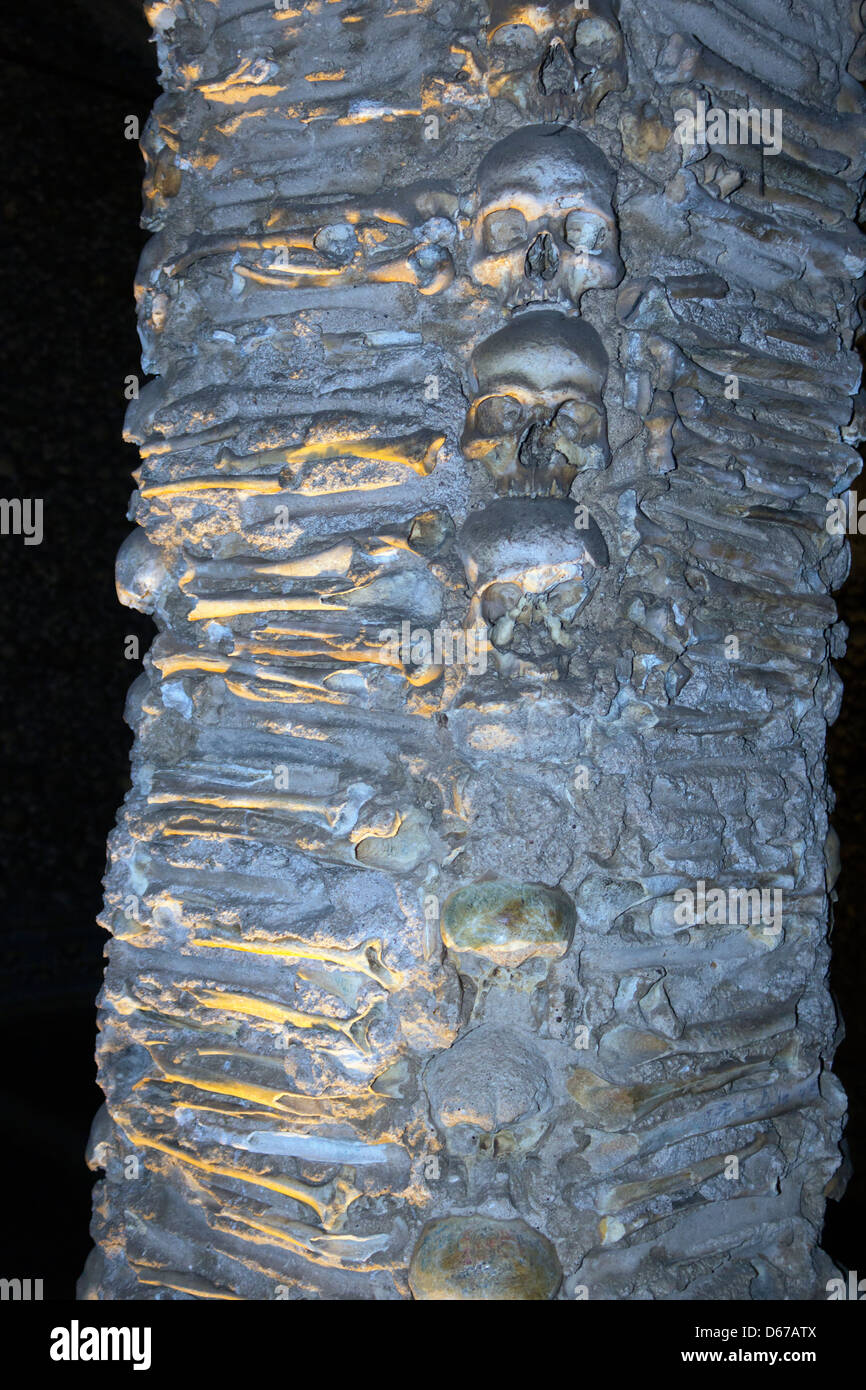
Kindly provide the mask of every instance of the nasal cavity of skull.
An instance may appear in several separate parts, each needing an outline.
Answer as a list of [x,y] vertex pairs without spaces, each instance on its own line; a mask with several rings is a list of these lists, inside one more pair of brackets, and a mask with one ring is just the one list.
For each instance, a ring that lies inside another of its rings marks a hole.
[[527,431],[518,449],[518,458],[521,465],[527,469],[558,467],[566,463],[565,456],[554,446],[551,423],[543,424],[535,423]]
[[530,278],[540,278],[545,281],[552,279],[556,274],[559,267],[559,254],[553,239],[548,232],[544,231],[537,236],[528,250],[525,261],[525,275]]
[[542,62],[539,73],[539,81],[543,92],[547,95],[558,93],[570,93],[574,91],[575,83],[574,67],[565,44],[561,38],[557,37],[552,41]]

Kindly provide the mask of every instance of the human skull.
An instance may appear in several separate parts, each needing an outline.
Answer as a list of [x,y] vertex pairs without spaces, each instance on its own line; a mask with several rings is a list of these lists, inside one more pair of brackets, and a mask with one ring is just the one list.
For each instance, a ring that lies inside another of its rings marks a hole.
[[534,1148],[549,1125],[543,1117],[551,1104],[550,1081],[545,1063],[530,1041],[512,1028],[482,1025],[433,1058],[425,1070],[424,1081],[433,1120],[450,1155],[463,1158],[497,1159],[518,1157]]
[[557,669],[573,644],[569,629],[588,601],[609,558],[603,535],[594,521],[566,500],[530,500],[506,498],[470,515],[458,534],[457,547],[472,593],[468,624],[484,623],[490,630],[494,663],[501,674],[512,676]]
[[477,181],[477,200],[469,267],[475,282],[496,289],[504,305],[511,308],[531,302],[560,301],[577,306],[585,289],[617,285],[624,271],[618,252],[618,232],[612,206],[614,174],[603,154],[582,134],[561,126],[539,125],[518,130],[493,146],[480,165]]
[[616,15],[619,0],[553,0],[547,5],[524,0],[490,0],[490,18],[487,37],[492,60],[488,80],[491,95],[512,101],[525,116],[541,115],[544,120],[572,120],[581,110],[590,117],[608,91],[623,90],[627,82],[622,33]]
[[115,573],[116,593],[121,604],[143,613],[153,614],[159,605],[168,585],[168,573],[159,547],[152,542],[141,527],[137,527],[120,546],[116,561]]
[[472,355],[472,369],[478,387],[466,419],[461,445],[466,457],[483,462],[501,495],[566,495],[579,471],[603,468],[609,459],[605,413],[601,393],[606,380],[608,359],[598,334],[586,322],[544,309],[523,314],[482,342]]

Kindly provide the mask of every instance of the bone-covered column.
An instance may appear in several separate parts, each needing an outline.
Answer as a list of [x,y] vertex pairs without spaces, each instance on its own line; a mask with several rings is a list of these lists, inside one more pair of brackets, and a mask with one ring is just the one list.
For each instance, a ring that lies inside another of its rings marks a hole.
[[825,979],[835,855],[823,748],[840,693],[829,662],[845,645],[829,591],[844,579],[848,549],[838,499],[859,470],[855,282],[866,266],[855,216],[865,155],[858,16],[841,0],[794,13],[780,0],[539,5],[348,0],[270,9],[242,0],[178,0],[150,6],[165,87],[144,135],[146,247],[136,285],[147,384],[129,410],[126,435],[142,452],[117,578],[120,601],[154,614],[159,632],[129,695],[133,783],[111,842],[103,924],[111,935],[97,1049],[106,1104],[93,1125],[94,1248],[80,1285],[84,1298],[331,1299],[819,1298],[833,1267],[818,1247],[825,1198],[836,1183],[844,1098],[829,1070],[837,1026]]

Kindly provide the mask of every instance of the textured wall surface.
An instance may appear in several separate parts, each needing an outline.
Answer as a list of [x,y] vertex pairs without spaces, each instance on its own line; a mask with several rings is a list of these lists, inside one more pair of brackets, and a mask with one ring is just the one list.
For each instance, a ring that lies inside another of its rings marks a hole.
[[821,1298],[834,1268],[818,1248],[825,1198],[838,1178],[844,1097],[829,1071],[838,1028],[826,983],[829,910],[837,858],[823,745],[841,693],[829,660],[845,649],[830,593],[846,576],[849,546],[833,505],[859,472],[857,297],[866,245],[854,223],[866,161],[859,6],[766,0],[542,5],[321,0],[280,9],[245,0],[152,4],[164,90],[144,134],[146,248],[135,285],[147,383],[126,418],[142,456],[116,579],[122,602],[154,614],[160,632],[129,695],[134,781],[111,841],[103,924],[111,934],[98,1049],[106,1103],[93,1128],[96,1246],[79,1287],[84,1298],[569,1299]]

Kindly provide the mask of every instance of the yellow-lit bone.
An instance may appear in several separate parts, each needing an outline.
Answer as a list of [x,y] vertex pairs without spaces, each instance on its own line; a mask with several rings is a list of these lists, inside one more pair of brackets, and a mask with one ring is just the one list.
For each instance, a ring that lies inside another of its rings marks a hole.
[[361,1012],[347,1020],[320,1014],[306,1013],[250,996],[217,990],[194,990],[189,991],[196,1002],[207,1008],[240,1014],[283,1026],[289,1026],[303,1030],[316,1029],[326,1029],[339,1033],[360,1051],[365,1053],[370,1051],[367,1031],[373,1020],[370,1016],[380,1001],[376,998]]
[[311,441],[302,445],[267,449],[246,456],[236,455],[229,450],[221,452],[217,467],[235,474],[245,474],[269,466],[292,467],[313,460],[329,460],[341,458],[352,458],[400,464],[423,476],[429,475],[435,466],[438,453],[445,440],[445,436],[423,428],[409,435],[386,438],[378,438],[348,433]]
[[261,940],[244,940],[212,936],[196,937],[193,945],[241,951],[259,955],[278,957],[288,960],[305,959],[333,964],[347,970],[354,970],[372,979],[389,991],[400,988],[403,982],[403,974],[390,969],[383,961],[383,944],[381,939],[369,939],[356,948],[323,945],[294,938],[282,938],[279,943]]

